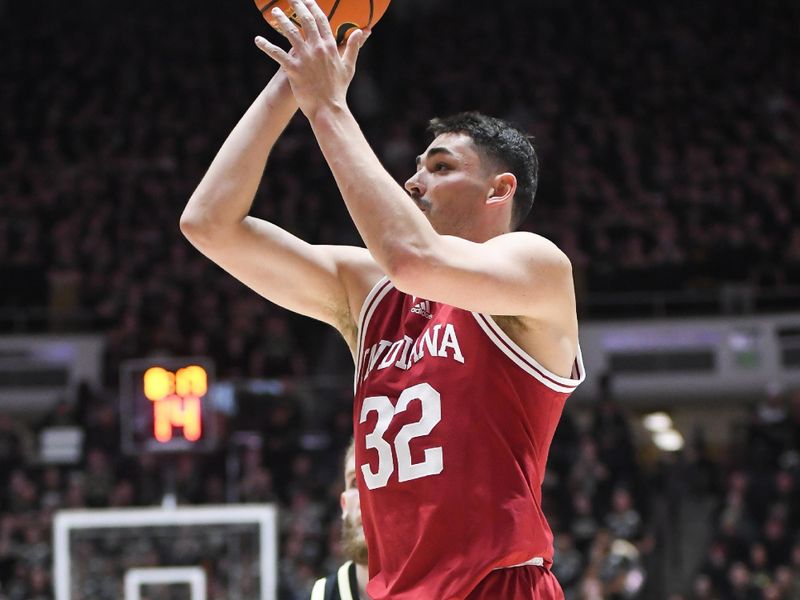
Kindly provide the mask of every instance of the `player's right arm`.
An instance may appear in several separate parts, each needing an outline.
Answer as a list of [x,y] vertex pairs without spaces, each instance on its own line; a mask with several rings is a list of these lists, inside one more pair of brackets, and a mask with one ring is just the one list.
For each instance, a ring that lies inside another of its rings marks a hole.
[[354,247],[313,246],[271,223],[248,215],[271,149],[297,110],[297,105],[285,74],[279,70],[241,119],[224,143],[185,208],[180,221],[181,231],[198,250],[240,281],[269,300],[292,311],[318,319],[336,327],[353,347],[355,316],[370,285],[381,276],[367,249]]

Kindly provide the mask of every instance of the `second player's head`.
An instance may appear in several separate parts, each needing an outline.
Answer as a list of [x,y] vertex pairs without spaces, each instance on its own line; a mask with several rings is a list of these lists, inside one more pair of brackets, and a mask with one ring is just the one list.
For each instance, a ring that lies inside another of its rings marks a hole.
[[519,227],[531,210],[538,183],[538,159],[530,139],[518,129],[503,120],[472,112],[468,112],[431,120],[428,129],[435,139],[417,160],[417,172],[404,184],[407,190],[438,232],[480,241]]

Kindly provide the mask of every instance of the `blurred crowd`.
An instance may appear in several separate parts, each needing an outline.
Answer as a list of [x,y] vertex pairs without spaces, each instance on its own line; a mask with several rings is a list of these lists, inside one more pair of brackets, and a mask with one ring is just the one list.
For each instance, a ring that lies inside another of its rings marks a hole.
[[654,534],[647,524],[650,512],[650,501],[645,484],[644,474],[637,458],[630,420],[619,409],[610,396],[604,394],[591,417],[580,425],[569,410],[563,416],[552,445],[544,487],[544,509],[555,535],[554,571],[565,592],[567,600],[613,598],[647,598],[658,589],[648,588],[647,572],[654,548]]
[[694,578],[691,593],[685,597],[694,600],[713,600],[719,598],[735,600],[783,600],[800,598],[800,390],[788,395],[773,390],[753,409],[749,423],[742,428],[739,444],[731,448],[728,468],[705,482],[718,498],[714,515],[713,536],[704,561]]
[[[205,453],[124,455],[121,449],[119,420],[115,399],[82,386],[76,406],[62,405],[38,424],[0,416],[0,600],[52,600],[53,514],[60,509],[119,508],[212,504],[275,503],[279,508],[280,600],[307,599],[314,577],[329,566],[325,561],[328,552],[335,554],[330,560],[342,560],[338,548],[340,520],[338,495],[343,486],[341,459],[353,431],[350,402],[338,402],[331,393],[332,409],[321,433],[319,418],[306,418],[295,398],[262,399],[260,411],[231,420],[239,435],[230,434],[215,452]],[[76,600],[117,600],[122,597],[121,585],[124,568],[162,566],[166,564],[203,564],[208,572],[211,598],[252,599],[257,583],[257,542],[239,532],[236,558],[230,555],[229,533],[223,528],[211,533],[139,528],[135,542],[117,532],[79,531],[70,546],[75,564],[71,570]],[[73,464],[42,461],[38,433],[51,426],[81,428],[85,436],[80,460]],[[241,569],[250,587],[238,580],[239,597],[228,593],[235,569]],[[147,595],[148,600],[175,600],[172,596]],[[248,435],[241,435],[247,423]]]
[[[364,51],[351,94],[352,107],[386,167],[402,182],[413,171],[415,155],[427,144],[424,129],[428,117],[473,108],[512,119],[535,135],[542,165],[538,200],[525,227],[554,239],[572,258],[580,297],[633,290],[716,290],[735,284],[776,291],[800,283],[800,168],[800,96],[793,57],[798,55],[800,6],[789,0],[738,3],[735,11],[721,3],[585,3],[576,1],[500,4],[478,18],[454,0],[407,2],[393,6]],[[215,354],[224,374],[302,374],[318,361],[314,349],[300,347],[299,340],[320,334],[314,325],[272,309],[196,252],[180,235],[178,221],[182,208],[229,130],[275,69],[252,44],[252,36],[267,29],[251,3],[199,3],[188,10],[172,3],[129,3],[112,11],[95,0],[78,0],[62,10],[46,11],[25,3],[0,3],[0,72],[7,83],[0,92],[0,322],[3,328],[80,326],[109,332],[110,361],[156,349]],[[298,116],[276,147],[252,212],[316,243],[360,243],[305,120]]]
[[[510,118],[535,135],[542,166],[538,198],[526,227],[560,243],[573,262],[580,296],[630,290],[717,290],[735,283],[773,291],[800,284],[800,86],[794,62],[800,51],[800,4],[787,0],[736,3],[587,3],[572,0],[498,4],[477,16],[455,0],[412,2],[396,2],[364,50],[350,99],[365,132],[389,171],[401,182],[412,172],[428,117],[469,108]],[[270,306],[197,253],[180,235],[177,222],[184,205],[227,133],[267,80],[274,67],[252,44],[253,35],[266,29],[252,3],[129,3],[111,8],[94,0],[79,0],[47,11],[37,4],[0,2],[0,203],[0,323],[2,329],[95,330],[106,336],[105,386],[114,391],[120,361],[154,352],[213,356],[224,378],[300,376],[340,370],[345,352],[317,325]],[[0,599],[41,600],[51,597],[51,515],[58,508],[154,505],[170,487],[180,503],[279,501],[281,508],[281,599],[304,599],[315,577],[338,565],[340,467],[351,421],[346,401],[338,401],[325,423],[313,422],[291,401],[266,405],[251,426],[263,433],[263,443],[239,450],[240,469],[230,476],[225,454],[175,457],[171,483],[162,480],[159,459],[120,455],[115,394],[85,389],[76,407],[61,407],[47,422],[26,426],[0,414]],[[675,464],[641,465],[634,451],[630,420],[606,397],[588,420],[565,416],[555,440],[545,488],[546,508],[556,533],[556,571],[570,598],[656,598],[660,533],[649,488],[664,484]],[[676,599],[790,599],[800,597],[799,405],[761,403],[739,445],[717,455],[695,446],[676,462],[698,479],[693,492],[717,506],[707,560]],[[252,211],[313,243],[360,243],[306,123],[298,116],[274,152]],[[34,459],[36,432],[52,423],[81,425],[86,431],[84,459],[75,467],[38,465]]]
[[[729,446],[710,448],[699,431],[681,453],[662,453],[650,460],[637,439],[633,421],[606,392],[591,410],[568,409],[553,441],[544,488],[544,508],[555,535],[554,570],[569,600],[795,600],[800,594],[800,395],[773,394],[755,406],[749,421],[735,426]],[[324,424],[286,397],[265,401],[259,413],[246,415],[251,430],[260,434],[237,446],[229,441],[210,454],[124,456],[120,451],[118,421],[110,399],[84,387],[76,408],[61,407],[34,427],[0,416],[0,600],[51,600],[52,516],[57,509],[159,506],[167,494],[180,505],[275,502],[279,508],[279,600],[306,600],[316,577],[332,572],[342,563],[340,493],[343,488],[342,457],[350,438],[351,417],[347,399],[331,393],[333,407]],[[117,599],[120,591],[96,574],[105,572],[110,580],[121,562],[130,567],[153,566],[166,551],[164,543],[142,539],[135,552],[100,538],[101,555],[89,548],[85,562],[104,564],[88,570],[92,600]],[[81,426],[86,434],[81,462],[71,465],[48,464],[37,461],[36,432],[53,424]],[[678,506],[689,499],[710,509],[694,529],[687,529]],[[676,547],[679,554],[693,548],[696,562],[670,570],[670,555]],[[204,562],[214,572],[213,543],[203,542]],[[187,557],[197,553],[198,540],[177,545]],[[225,598],[221,575],[209,584]]]
[[[120,452],[118,422],[113,403],[84,386],[76,408],[61,407],[33,429],[0,417],[0,515],[0,600],[43,600],[51,598],[52,514],[59,509],[149,506],[161,504],[165,493],[173,494],[178,504],[219,504],[229,502],[277,502],[280,508],[280,600],[306,600],[316,577],[334,571],[342,561],[339,493],[343,486],[341,461],[352,423],[347,399],[340,399],[320,434],[319,422],[304,415],[298,404],[283,400],[265,403],[259,413],[247,415],[250,426],[261,434],[261,443],[246,443],[236,450],[237,468],[229,469],[230,448],[209,455],[187,454],[166,458],[155,455],[125,456]],[[645,589],[647,556],[653,551],[652,535],[646,527],[648,500],[633,449],[630,423],[609,399],[581,426],[567,412],[555,440],[545,487],[545,507],[557,537],[556,572],[570,598],[605,598],[619,576],[625,580],[621,587],[637,593]],[[86,449],[82,460],[76,465],[40,465],[36,459],[36,431],[50,425],[84,426]],[[117,548],[86,560],[103,561],[115,556],[129,566],[150,566],[151,553],[138,551],[139,563]],[[99,578],[89,579],[95,599],[117,598],[120,590]],[[584,592],[593,588],[601,595],[587,596]],[[109,564],[108,574],[117,571]]]

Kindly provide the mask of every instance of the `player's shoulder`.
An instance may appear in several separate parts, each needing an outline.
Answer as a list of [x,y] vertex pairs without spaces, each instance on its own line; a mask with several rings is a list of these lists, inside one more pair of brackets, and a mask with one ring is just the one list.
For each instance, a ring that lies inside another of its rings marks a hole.
[[332,592],[336,589],[336,573],[317,579],[312,589],[312,591],[309,600],[331,600],[332,596]]
[[339,277],[345,287],[352,316],[356,319],[366,298],[374,287],[385,275],[381,268],[366,248],[354,246],[326,246],[333,254]]
[[371,265],[377,265],[370,253],[365,247],[349,245],[319,245],[318,247],[334,258],[339,263],[367,268]]
[[359,598],[357,586],[354,586],[355,576],[355,569],[353,561],[347,561],[335,572],[316,581],[312,589],[310,600],[342,600],[351,599],[356,600]]
[[571,264],[567,255],[551,240],[539,234],[528,231],[514,231],[505,233],[490,240],[493,244],[507,248],[521,258],[539,262],[547,262],[553,265],[571,268]]
[[363,247],[346,245],[325,245],[320,247],[333,258],[340,272],[340,275],[344,274],[359,279],[369,281],[376,281],[384,275],[380,267],[373,257],[369,250]]

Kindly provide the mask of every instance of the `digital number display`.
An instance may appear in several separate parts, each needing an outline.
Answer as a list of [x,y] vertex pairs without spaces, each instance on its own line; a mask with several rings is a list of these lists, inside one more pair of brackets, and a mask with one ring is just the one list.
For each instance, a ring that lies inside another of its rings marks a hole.
[[209,359],[170,359],[159,360],[137,360],[124,363],[121,370],[121,425],[123,449],[130,454],[145,451],[165,451],[210,450],[216,442],[214,422],[208,396],[213,374],[213,365]]

